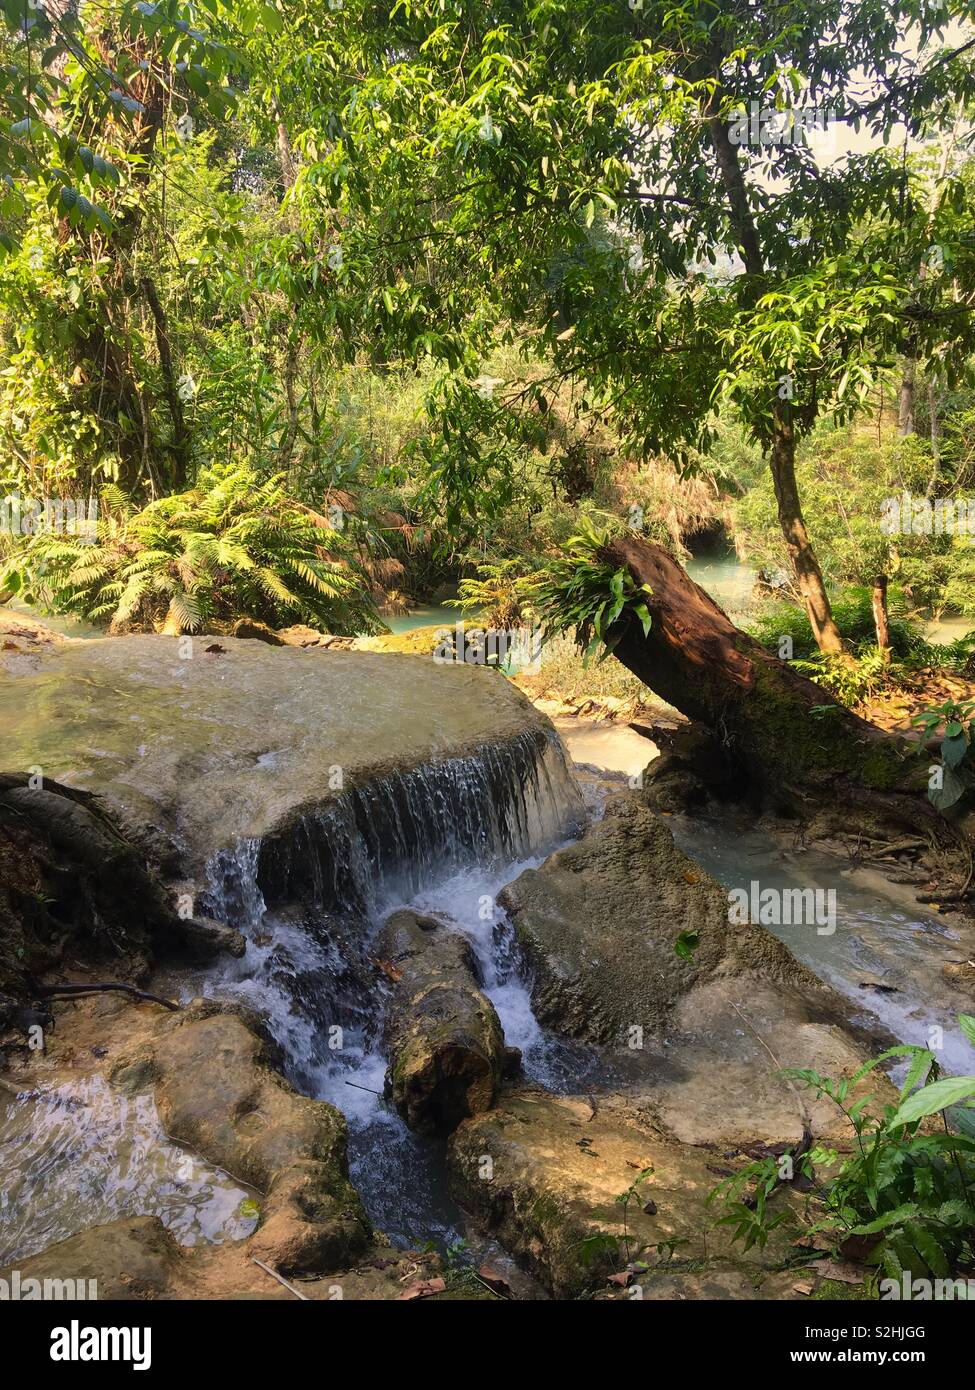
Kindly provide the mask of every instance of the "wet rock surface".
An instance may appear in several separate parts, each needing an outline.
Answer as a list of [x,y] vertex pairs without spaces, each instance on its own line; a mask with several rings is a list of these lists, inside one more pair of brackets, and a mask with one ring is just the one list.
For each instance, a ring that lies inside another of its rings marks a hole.
[[348,1176],[345,1120],[333,1106],[299,1095],[269,1065],[264,1042],[239,1018],[203,1003],[159,1024],[141,1044],[114,1062],[110,1077],[121,1088],[154,1087],[156,1103],[167,1133],[263,1195],[261,1223],[250,1244],[251,1253],[285,1273],[307,1273],[343,1267],[368,1245],[370,1227]]
[[[536,1016],[553,1030],[613,1048],[627,1079],[627,1091],[642,1094],[660,1124],[686,1144],[762,1136],[784,1141],[799,1138],[810,1120],[820,1134],[836,1127],[829,1104],[808,1105],[779,1075],[781,1067],[812,1066],[827,1075],[853,1071],[870,1052],[870,1040],[852,1026],[852,1009],[761,926],[729,923],[728,892],[677,848],[667,827],[634,795],[624,794],[607,803],[606,816],[577,843],[555,853],[538,870],[528,870],[501,894],[525,958]],[[674,947],[681,932],[695,932],[699,941],[689,960],[679,957]]]
[[0,724],[6,741],[8,767],[40,767],[45,776],[103,796],[107,807],[169,873],[200,878],[215,852],[264,835],[370,779],[456,757],[549,727],[522,695],[496,673],[464,665],[439,665],[430,658],[272,646],[250,639],[179,639],[160,636],[125,636],[102,641],[53,643],[33,652],[0,652]]

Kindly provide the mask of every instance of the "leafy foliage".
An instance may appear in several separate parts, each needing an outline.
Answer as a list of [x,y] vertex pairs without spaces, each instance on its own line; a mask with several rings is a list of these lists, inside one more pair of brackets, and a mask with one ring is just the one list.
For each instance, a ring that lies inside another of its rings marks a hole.
[[[914,1277],[945,1278],[975,1266],[975,1076],[942,1077],[936,1054],[924,1048],[905,1045],[891,1048],[843,1080],[827,1078],[812,1070],[786,1069],[783,1075],[836,1104],[849,1121],[855,1140],[851,1155],[824,1146],[814,1147],[797,1161],[794,1169],[815,1185],[817,1166],[829,1172],[813,1189],[810,1208],[811,1222],[800,1222],[793,1208],[770,1210],[772,1199],[782,1189],[781,1160],[766,1158],[746,1167],[717,1186],[711,1195],[725,1210],[718,1223],[729,1226],[746,1247],[764,1244],[777,1226],[795,1227],[798,1234],[826,1236],[838,1256],[851,1247],[895,1280],[906,1270]],[[897,1059],[908,1063],[898,1103],[878,1107],[874,1095],[854,1095],[860,1083],[880,1064]],[[975,1042],[975,1019],[963,1014],[958,1021],[968,1039]],[[921,1124],[935,1115],[943,1119],[943,1133]],[[958,1133],[949,1128],[948,1113],[955,1119]]]
[[568,541],[565,558],[552,563],[535,586],[535,594],[550,636],[570,632],[587,660],[598,651],[600,662],[609,656],[620,639],[621,631],[617,626],[625,616],[631,615],[639,621],[645,635],[650,631],[651,616],[646,603],[649,586],[636,584],[627,568],[614,565],[601,557],[610,537],[610,530],[588,522]]
[[116,487],[105,490],[96,543],[48,532],[33,537],[7,564],[0,582],[18,590],[26,599],[123,630],[195,632],[245,616],[279,626],[301,620],[345,633],[379,628],[361,574],[340,533],[328,528],[326,520],[289,501],[279,476],[260,482],[246,469],[204,471],[195,489],[160,499],[137,511]]
[[929,787],[929,799],[940,810],[945,810],[954,805],[975,785],[975,701],[959,703],[949,702],[937,708],[925,710],[914,716],[911,721],[928,739],[942,728],[943,734],[940,747],[941,765],[940,784]]

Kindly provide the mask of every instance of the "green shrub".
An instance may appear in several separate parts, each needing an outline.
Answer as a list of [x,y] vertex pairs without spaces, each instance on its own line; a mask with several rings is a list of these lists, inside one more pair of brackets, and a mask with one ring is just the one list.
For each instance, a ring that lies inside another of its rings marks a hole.
[[[804,1220],[792,1207],[772,1211],[774,1198],[784,1186],[782,1157],[770,1157],[752,1163],[717,1186],[710,1196],[724,1208],[718,1224],[727,1225],[746,1248],[765,1245],[770,1231],[779,1226],[794,1228],[794,1235],[826,1237],[836,1257],[851,1251],[897,1280],[905,1270],[917,1278],[948,1278],[975,1267],[975,1076],[942,1076],[935,1054],[919,1046],[901,1045],[888,1050],[839,1082],[811,1070],[787,1069],[781,1075],[832,1101],[848,1119],[854,1134],[854,1148],[848,1156],[826,1146],[815,1147],[795,1161],[795,1170],[814,1185]],[[870,1109],[875,1096],[852,1097],[859,1083],[881,1063],[897,1058],[910,1059],[898,1104],[885,1104],[879,1116]],[[963,1014],[959,1020],[966,1037],[975,1044],[975,1018]],[[940,1115],[944,1132],[922,1132],[922,1121]],[[816,1167],[828,1169],[829,1176],[817,1183]]]
[[[906,602],[896,588],[889,595],[889,620],[892,658],[914,668],[929,666],[949,670],[962,670],[975,648],[975,629],[951,644],[930,644],[917,626],[906,617]],[[746,630],[776,655],[782,637],[787,636],[792,640],[793,658],[799,660],[817,660],[819,653],[805,610],[791,604],[779,604],[765,610]],[[876,636],[870,590],[862,587],[850,587],[833,604],[833,614],[844,642],[855,656],[864,657],[876,650]]]
[[203,471],[195,489],[156,500],[139,510],[114,486],[103,493],[96,540],[49,533],[37,535],[14,553],[0,575],[0,585],[19,592],[28,602],[124,630],[192,632],[247,616],[277,626],[303,621],[340,633],[381,630],[354,547],[320,517],[288,499],[280,477],[259,481],[248,468]]

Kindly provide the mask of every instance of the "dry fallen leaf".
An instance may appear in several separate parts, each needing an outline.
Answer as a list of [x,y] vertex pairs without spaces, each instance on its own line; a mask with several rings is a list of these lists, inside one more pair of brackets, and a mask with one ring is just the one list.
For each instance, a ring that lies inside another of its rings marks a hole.
[[813,1287],[812,1283],[797,1283],[792,1286],[794,1292],[807,1296],[812,1293]]
[[633,1282],[634,1276],[633,1272],[627,1270],[622,1272],[607,1276],[607,1283],[613,1284],[622,1288],[626,1288]]
[[384,973],[392,982],[397,983],[402,980],[402,971],[389,960],[381,959],[373,959],[372,963]]
[[484,1265],[479,1268],[477,1277],[494,1292],[506,1298],[512,1298],[513,1294],[510,1286],[501,1274],[490,1266]]
[[867,1272],[863,1267],[844,1262],[838,1262],[827,1259],[820,1259],[811,1263],[808,1268],[816,1272],[823,1278],[854,1285],[862,1283]]
[[395,1301],[408,1301],[432,1296],[444,1292],[446,1288],[446,1282],[442,1277],[417,1282],[409,1286]]

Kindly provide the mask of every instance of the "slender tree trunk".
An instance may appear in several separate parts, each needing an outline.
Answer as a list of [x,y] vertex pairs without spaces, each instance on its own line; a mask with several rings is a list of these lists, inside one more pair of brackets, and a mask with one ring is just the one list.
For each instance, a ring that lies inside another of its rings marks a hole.
[[916,364],[913,355],[908,355],[905,360],[898,402],[898,432],[901,437],[915,433],[915,398]]
[[286,192],[294,186],[296,178],[296,166],[292,146],[279,99],[275,94],[273,101],[275,114],[278,151],[283,183]]
[[841,636],[833,618],[820,567],[805,524],[795,473],[795,438],[787,408],[780,406],[776,411],[770,464],[778,507],[778,517],[813,634],[818,646],[823,653],[840,654],[843,649]]
[[279,453],[279,465],[286,473],[290,468],[299,429],[299,412],[296,385],[297,369],[300,343],[294,331],[289,337],[286,349],[283,371],[283,381],[287,404],[287,423],[281,441]]
[[[772,447],[769,459],[781,527],[817,645],[825,654],[840,654],[843,649],[842,638],[836,625],[820,567],[803,518],[795,472],[795,435],[789,407],[780,402],[775,409]],[[728,202],[730,221],[735,231],[746,271],[758,284],[765,275],[765,264],[756,226],[749,203],[747,186],[736,148],[731,141],[726,121],[720,114],[721,84],[715,87],[706,110],[713,148]],[[715,67],[715,75],[720,74],[720,61]]]
[[888,578],[886,574],[879,574],[875,577],[872,589],[872,605],[877,644],[886,662],[890,661],[890,632],[887,600]]
[[143,293],[153,318],[157,348],[163,379],[164,390],[172,423],[171,451],[173,462],[171,481],[177,491],[185,486],[188,479],[189,449],[190,439],[175,374],[166,314],[156,289],[150,277],[144,276],[141,282]]

